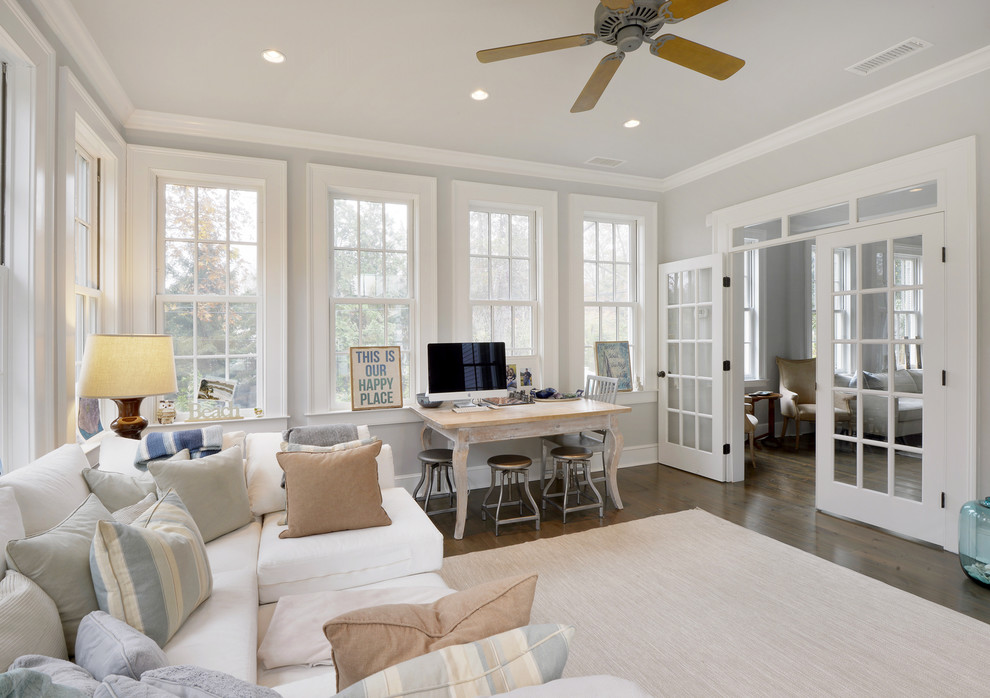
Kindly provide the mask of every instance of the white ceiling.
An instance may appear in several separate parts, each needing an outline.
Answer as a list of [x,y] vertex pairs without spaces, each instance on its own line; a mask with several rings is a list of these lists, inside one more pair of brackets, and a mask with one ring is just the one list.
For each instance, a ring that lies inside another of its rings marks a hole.
[[[368,0],[344,2],[340,0],[69,0],[136,109],[244,122],[600,170],[583,163],[595,155],[627,161],[613,172],[663,178],[990,44],[990,2],[983,0],[733,0],[665,30],[745,59],[745,68],[721,83],[650,55],[645,46],[628,56],[594,111],[571,115],[570,106],[608,47],[601,44],[482,65],[473,55],[480,49],[592,31],[595,0]],[[863,78],[845,68],[910,37],[921,37],[935,46]],[[274,46],[289,57],[281,66],[264,63],[259,52]],[[475,103],[468,94],[480,86],[492,94],[490,100]],[[636,130],[621,127],[631,117],[643,122]]]

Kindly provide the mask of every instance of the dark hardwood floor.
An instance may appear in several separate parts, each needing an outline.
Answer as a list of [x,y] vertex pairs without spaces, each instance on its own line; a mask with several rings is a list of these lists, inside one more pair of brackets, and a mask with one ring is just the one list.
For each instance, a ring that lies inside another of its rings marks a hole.
[[[814,452],[811,440],[799,450],[766,448],[757,451],[757,467],[748,464],[744,483],[719,483],[658,464],[624,468],[619,471],[619,484],[625,509],[607,508],[602,522],[593,510],[570,515],[567,525],[561,523],[559,512],[548,507],[538,533],[531,522],[504,526],[496,539],[491,522],[480,520],[480,505],[484,490],[471,491],[464,539],[453,540],[454,514],[434,515],[433,520],[445,536],[445,557],[556,536],[656,515],[699,508],[732,522],[980,620],[990,623],[990,591],[969,580],[960,568],[957,556],[929,545],[901,538],[876,529],[817,512],[814,507]],[[538,483],[532,486],[538,500]]]

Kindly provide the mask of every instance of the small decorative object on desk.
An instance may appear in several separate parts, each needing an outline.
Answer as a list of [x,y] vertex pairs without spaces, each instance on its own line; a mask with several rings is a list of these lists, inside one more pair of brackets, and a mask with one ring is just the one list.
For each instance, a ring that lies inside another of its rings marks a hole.
[[159,401],[158,407],[156,412],[156,416],[159,423],[165,425],[172,424],[176,417],[176,412],[173,400],[164,399]]
[[963,505],[960,511],[959,526],[959,558],[962,568],[970,578],[984,586],[990,587],[990,497],[980,500],[970,501]]
[[574,393],[562,393],[553,388],[547,388],[533,392],[535,402],[543,402],[577,400],[582,396],[584,390],[579,390]]

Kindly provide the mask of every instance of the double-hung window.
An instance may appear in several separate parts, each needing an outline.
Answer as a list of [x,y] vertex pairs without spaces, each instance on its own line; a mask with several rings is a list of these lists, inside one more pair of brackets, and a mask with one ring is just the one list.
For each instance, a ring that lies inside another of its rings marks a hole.
[[[246,416],[261,412],[267,417],[284,418],[287,410],[286,371],[286,167],[284,162],[131,145],[129,152],[131,258],[133,262],[137,308],[146,298],[155,311],[153,324],[136,314],[133,332],[159,332],[172,335],[178,389],[174,397],[180,420],[187,416],[201,399],[209,399],[210,392],[202,381],[222,381],[234,387],[226,406]],[[144,295],[148,286],[141,282],[141,273],[150,275],[153,297]],[[139,235],[150,224],[157,233],[154,237]]]
[[[73,381],[78,381],[86,338],[100,330],[103,292],[101,281],[101,257],[102,251],[100,201],[100,159],[77,142],[75,148],[74,204],[73,221],[74,279],[75,349]],[[89,438],[102,429],[98,399],[77,397],[76,439],[83,440]]]
[[471,341],[505,342],[507,362],[516,364],[519,374],[538,365],[535,325],[539,317],[536,281],[538,271],[535,236],[535,213],[473,206],[469,213],[470,250],[469,255],[471,331]]
[[[916,340],[921,338],[923,314],[922,299],[922,255],[899,252],[895,249],[894,256],[894,283],[897,288],[894,292],[894,339]],[[895,359],[897,368],[922,368],[921,345],[917,343],[899,343],[895,345]]]
[[330,302],[331,332],[333,339],[332,379],[334,405],[343,408],[351,403],[350,348],[357,346],[399,346],[403,401],[409,400],[413,360],[412,349],[413,329],[416,323],[414,300],[414,261],[411,235],[413,206],[411,201],[352,196],[331,193],[331,276],[333,283]]
[[595,343],[599,341],[628,341],[631,365],[639,367],[637,292],[638,288],[637,225],[636,220],[628,220],[585,217],[583,232],[584,352],[584,374],[596,374]]

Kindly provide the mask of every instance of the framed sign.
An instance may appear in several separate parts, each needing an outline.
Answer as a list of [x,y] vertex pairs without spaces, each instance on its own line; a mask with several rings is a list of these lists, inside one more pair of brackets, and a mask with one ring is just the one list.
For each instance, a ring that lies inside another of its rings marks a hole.
[[622,391],[632,391],[632,375],[630,361],[629,345],[627,341],[609,341],[603,342],[599,341],[595,343],[596,368],[599,375],[618,379],[617,390]]
[[350,347],[351,399],[352,411],[387,408],[401,408],[403,404],[400,346],[386,346],[384,347]]

